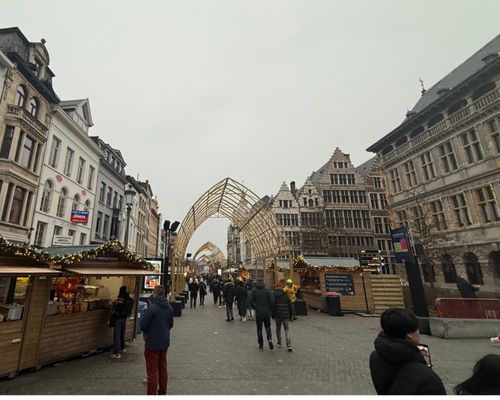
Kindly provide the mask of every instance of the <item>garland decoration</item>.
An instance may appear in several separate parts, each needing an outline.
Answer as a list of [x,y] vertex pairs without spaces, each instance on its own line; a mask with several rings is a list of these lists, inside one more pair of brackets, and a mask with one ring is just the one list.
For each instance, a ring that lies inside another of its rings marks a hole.
[[302,255],[298,255],[293,261],[294,265],[294,269],[298,270],[302,273],[303,272],[307,273],[315,271],[334,272],[343,272],[350,271],[348,272],[356,271],[362,268],[359,266],[338,266],[332,265],[314,266],[308,263],[306,259]]
[[7,256],[15,257],[13,256],[26,257],[39,262],[52,264],[56,264],[61,262],[61,257],[43,252],[43,251],[28,247],[26,247],[11,243],[2,236],[0,236],[0,256]]

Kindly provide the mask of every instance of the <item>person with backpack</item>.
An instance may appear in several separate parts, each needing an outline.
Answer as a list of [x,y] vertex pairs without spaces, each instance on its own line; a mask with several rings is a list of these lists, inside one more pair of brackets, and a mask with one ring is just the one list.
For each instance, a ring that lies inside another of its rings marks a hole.
[[117,359],[121,358],[121,353],[126,352],[125,345],[126,322],[127,318],[131,316],[133,308],[134,301],[129,294],[126,286],[120,286],[118,297],[114,303],[114,309],[112,319],[114,322],[113,349],[112,359]]
[[202,277],[199,284],[200,303],[199,304],[203,306],[204,306],[204,299],[207,293],[207,286]]

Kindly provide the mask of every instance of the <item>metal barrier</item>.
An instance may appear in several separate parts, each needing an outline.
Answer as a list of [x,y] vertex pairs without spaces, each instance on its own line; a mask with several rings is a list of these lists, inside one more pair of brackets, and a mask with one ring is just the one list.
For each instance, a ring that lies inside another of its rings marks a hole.
[[443,318],[458,318],[481,319],[500,319],[500,300],[496,299],[466,298],[437,298],[435,304],[438,317]]

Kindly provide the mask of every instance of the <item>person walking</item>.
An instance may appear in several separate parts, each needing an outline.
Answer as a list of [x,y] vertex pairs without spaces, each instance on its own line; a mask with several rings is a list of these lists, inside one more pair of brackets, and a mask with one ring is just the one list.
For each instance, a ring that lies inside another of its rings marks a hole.
[[296,285],[294,285],[292,279],[288,279],[285,286],[283,290],[289,297],[291,301],[293,309],[293,315],[292,320],[297,320],[295,308],[295,304],[297,300],[296,293],[297,295],[297,289],[298,289]]
[[462,277],[458,275],[456,282],[457,289],[458,289],[462,298],[477,298],[477,294],[476,293],[479,289],[475,287]]
[[250,320],[254,320],[253,311],[252,313],[251,296],[251,292],[253,288],[253,282],[251,279],[247,279],[245,283],[245,287],[247,291],[247,319]]
[[211,293],[212,291],[214,301],[214,305],[218,305],[217,304],[219,297],[218,283],[217,279],[214,278],[211,283],[210,287]]
[[224,287],[223,292],[223,296],[226,307],[226,311],[227,317],[226,322],[230,322],[234,320],[233,311],[233,304],[235,297],[236,292],[234,284],[232,280],[232,278],[229,278],[225,284]]
[[488,354],[481,358],[474,366],[472,376],[463,382],[457,385],[454,389],[454,393],[457,395],[500,395],[500,354]]
[[199,304],[204,306],[204,300],[207,293],[207,286],[203,279],[201,279],[199,285],[200,302],[201,303]]
[[264,325],[266,331],[266,335],[270,350],[274,350],[274,346],[272,340],[272,334],[270,321],[274,307],[274,298],[270,291],[265,286],[262,280],[260,278],[251,292],[251,302],[252,306],[255,310],[255,318],[256,322],[258,343],[260,351],[263,351],[263,343],[262,326]]
[[190,308],[196,308],[197,297],[199,288],[198,280],[197,278],[193,279],[191,277],[189,285],[188,283],[188,289],[190,293]]
[[140,325],[143,332],[145,343],[145,350],[144,352],[146,364],[147,378],[147,395],[167,395],[168,374],[167,365],[167,352],[170,345],[170,331],[173,327],[174,323],[173,318],[173,311],[165,296],[165,290],[163,286],[159,285],[153,289],[153,296],[152,303],[146,310],[140,321]]
[[218,293],[219,308],[223,308],[222,307],[224,292],[224,288],[225,286],[222,277],[220,277],[219,280],[217,287]]
[[247,302],[248,294],[243,282],[241,280],[237,282],[236,293],[236,299],[240,321],[245,322],[246,322]]
[[275,320],[276,326],[277,346],[281,348],[282,344],[281,326],[284,326],[286,344],[288,351],[292,353],[291,339],[289,329],[289,321],[291,321],[293,317],[293,307],[291,301],[289,297],[283,290],[283,285],[280,283],[278,283],[274,292],[274,302],[273,315]]
[[382,330],[374,341],[375,351],[371,352],[369,364],[373,384],[378,395],[447,395],[442,381],[427,363],[423,355],[424,349],[420,344],[419,322],[413,313],[408,310],[394,308],[384,311],[380,319]]
[[113,347],[113,353],[111,357],[113,359],[117,359],[121,358],[121,353],[126,352],[125,346],[126,320],[131,314],[133,306],[133,301],[128,292],[126,286],[121,286],[119,290],[119,294],[114,304],[114,308],[112,318],[114,322]]

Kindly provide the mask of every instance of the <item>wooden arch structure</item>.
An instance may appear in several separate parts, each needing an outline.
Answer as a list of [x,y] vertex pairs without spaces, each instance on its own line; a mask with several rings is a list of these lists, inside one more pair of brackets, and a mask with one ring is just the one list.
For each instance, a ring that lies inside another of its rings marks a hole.
[[[181,224],[174,244],[173,259],[174,272],[180,278],[180,268],[188,245],[195,231],[210,217],[221,217],[229,219],[244,234],[246,239],[250,241],[255,259],[264,261],[284,255],[289,255],[291,250],[289,241],[278,222],[266,199],[258,197],[254,192],[238,182],[230,178],[225,178],[213,186],[199,198],[189,210]],[[178,292],[181,288],[181,279],[176,279],[178,283],[173,291]]]
[[[193,262],[202,261],[202,257],[206,261],[208,260],[207,264],[212,264],[216,263],[220,264],[221,268],[223,268],[226,266],[227,262],[226,258],[218,246],[209,241],[208,241],[200,247],[195,254],[193,258]],[[210,253],[210,256],[206,254],[206,252]],[[201,256],[198,260],[198,256]]]

